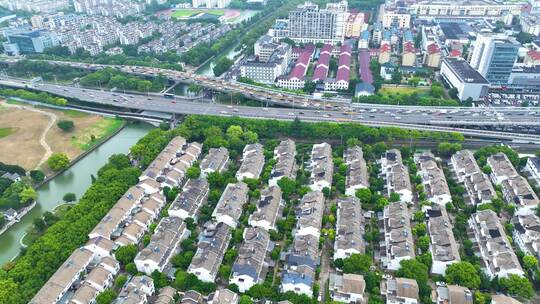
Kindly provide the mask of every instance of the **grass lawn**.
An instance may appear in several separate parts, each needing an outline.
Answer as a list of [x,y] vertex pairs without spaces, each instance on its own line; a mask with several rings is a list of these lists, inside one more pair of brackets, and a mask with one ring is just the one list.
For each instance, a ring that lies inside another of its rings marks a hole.
[[94,145],[99,142],[99,140],[108,136],[118,130],[122,125],[123,121],[119,119],[109,118],[104,118],[99,121],[93,125],[85,129],[77,136],[72,137],[72,143],[76,146],[85,151],[89,149]]
[[16,129],[17,128],[6,127],[2,127],[4,128],[0,128],[0,138],[6,137],[13,133]]
[[382,87],[379,92],[382,94],[411,94],[416,93],[420,95],[427,94],[428,94],[429,90],[429,87]]
[[182,19],[183,18],[187,18],[193,15],[200,13],[206,13],[214,15],[221,16],[225,14],[225,10],[221,9],[177,9],[170,15],[173,17]]

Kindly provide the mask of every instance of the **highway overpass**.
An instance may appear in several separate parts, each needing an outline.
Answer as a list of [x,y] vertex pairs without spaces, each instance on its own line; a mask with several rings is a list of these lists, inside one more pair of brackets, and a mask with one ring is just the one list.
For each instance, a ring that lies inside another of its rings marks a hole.
[[[385,127],[392,126],[406,129],[426,131],[457,132],[469,137],[496,139],[507,142],[517,142],[533,144],[540,144],[540,135],[534,134],[503,132],[484,130],[479,130],[433,125],[428,124],[430,120],[435,119],[439,116],[438,112],[431,113],[423,112],[405,111],[401,109],[378,110],[374,112],[361,109],[345,112],[308,109],[267,108],[220,104],[209,102],[194,102],[193,100],[180,98],[170,99],[155,95],[127,94],[102,90],[94,90],[68,86],[64,86],[44,83],[32,84],[25,81],[1,79],[0,85],[16,88],[28,88],[82,101],[90,104],[141,111],[148,111],[175,114],[199,114],[229,116],[239,116],[248,118],[265,119],[292,120],[297,117],[303,121],[318,122],[354,122],[376,127]],[[396,120],[398,114],[403,116]]]

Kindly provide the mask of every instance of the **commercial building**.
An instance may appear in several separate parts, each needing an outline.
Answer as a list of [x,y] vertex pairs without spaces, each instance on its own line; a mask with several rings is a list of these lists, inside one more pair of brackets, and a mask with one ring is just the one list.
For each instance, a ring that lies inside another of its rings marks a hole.
[[298,6],[296,9],[290,11],[287,20],[276,20],[276,23],[269,33],[277,40],[288,38],[298,43],[327,43],[335,45],[340,42],[343,42],[345,34],[345,25],[347,10],[347,2],[343,1],[339,3],[328,3],[325,9],[320,9],[318,5],[308,2]]
[[309,187],[314,191],[321,191],[325,188],[331,188],[333,175],[333,167],[332,150],[331,146],[327,143],[322,143],[313,145],[310,162],[308,166],[309,170],[311,171]]
[[151,238],[150,243],[142,250],[138,253],[134,260],[136,266],[138,271],[151,275],[155,271],[163,272],[169,264],[171,258],[179,252],[180,248],[180,243],[190,235],[190,232],[187,228],[183,220],[178,217],[170,216],[162,219],[159,223],[154,233]]
[[238,250],[238,256],[233,265],[231,277],[229,283],[237,285],[240,292],[245,292],[250,289],[253,285],[258,284],[263,282],[266,276],[268,265],[267,260],[266,262],[268,252],[272,250],[274,244],[270,241],[270,237],[268,232],[262,228],[256,227],[249,227],[244,230],[243,238],[244,240]]
[[50,32],[43,30],[33,30],[25,28],[18,28],[14,29],[9,29],[4,31],[4,37],[6,37],[7,41],[3,43],[4,51],[7,55],[16,56],[23,54],[38,53],[42,53],[45,49],[59,45],[60,43],[59,39],[55,33]]
[[196,222],[199,211],[203,204],[205,204],[207,200],[209,191],[209,185],[207,180],[202,178],[196,179],[189,179],[184,185],[181,192],[172,203],[168,210],[169,216],[175,216],[184,220],[188,218],[193,218]]
[[431,152],[425,152],[421,154],[415,155],[415,161],[417,164],[419,169],[417,173],[422,179],[422,183],[424,187],[424,191],[427,197],[428,201],[443,206],[452,201],[451,194],[443,171],[439,166],[434,156]]
[[329,286],[330,296],[332,300],[337,302],[344,303],[365,303],[365,290],[366,284],[362,275],[354,274],[344,274],[340,275],[332,273],[329,279]]
[[268,182],[269,186],[275,186],[280,179],[285,177],[294,180],[296,177],[297,166],[296,163],[296,149],[295,142],[289,139],[281,141],[279,145],[274,149],[274,158],[276,161],[276,163],[272,169],[269,180]]
[[204,177],[210,173],[215,172],[221,173],[226,169],[229,159],[229,153],[228,149],[224,147],[218,148],[211,148],[208,153],[203,159],[200,164],[201,173]]
[[412,202],[412,188],[409,175],[409,170],[403,163],[401,153],[398,149],[393,149],[385,152],[380,161],[381,165],[381,172],[386,181],[386,188],[388,198],[394,192],[400,195],[400,201],[408,203]]
[[459,248],[452,231],[452,226],[449,218],[447,214],[445,206],[436,206],[426,208],[427,228],[430,239],[430,250],[432,258],[432,262],[431,273],[445,276],[447,266],[460,261]]
[[384,208],[382,217],[379,225],[384,234],[384,243],[381,244],[381,260],[383,267],[394,271],[399,269],[401,260],[411,259],[415,258],[413,238],[410,223],[410,214],[406,203],[402,202],[395,202],[388,205]]
[[230,233],[232,229],[227,225],[223,223],[210,223],[210,222],[205,225],[204,231],[199,238],[198,247],[190,265],[189,266],[187,272],[195,275],[200,280],[204,282],[214,282],[218,271],[229,243],[231,237]]
[[367,188],[369,187],[369,177],[367,169],[367,164],[364,158],[362,149],[358,146],[353,146],[355,147],[350,147],[345,150],[343,157],[344,162],[347,166],[347,170],[345,190],[345,194],[349,196],[355,196],[355,194],[358,189]]
[[334,245],[334,252],[333,259],[344,259],[351,256],[353,254],[361,254],[365,252],[364,229],[365,221],[362,213],[361,204],[358,198],[350,196],[352,197],[341,198],[337,200],[336,229],[336,235]]
[[241,165],[236,174],[236,178],[241,181],[246,178],[249,179],[258,179],[263,169],[265,161],[264,154],[264,147],[259,143],[245,145],[243,151],[243,156]]
[[492,279],[496,277],[502,278],[512,274],[523,276],[524,274],[518,259],[512,248],[505,231],[496,213],[491,210],[482,210],[472,215],[468,221],[468,228],[474,244],[479,249],[474,252],[483,262],[482,264],[484,272]]
[[271,186],[266,188],[261,191],[261,196],[258,203],[256,211],[250,215],[248,222],[250,226],[263,228],[267,231],[273,230],[277,230],[276,223],[279,218],[282,205],[283,205],[282,194],[280,187],[276,186]]
[[513,67],[517,59],[518,51],[521,45],[513,38],[509,38],[503,35],[495,34],[482,34],[478,35],[476,40],[473,45],[473,49],[470,62],[471,66],[475,69],[492,84],[507,84]]
[[451,160],[451,165],[457,177],[459,183],[463,183],[469,199],[469,204],[478,205],[491,202],[492,199],[496,197],[496,192],[487,175],[481,171],[474,157],[473,153],[469,150],[461,150],[452,155]]
[[445,80],[448,85],[458,90],[458,98],[462,101],[466,100],[470,98],[474,101],[482,100],[487,95],[489,87],[489,81],[476,70],[472,67],[465,60],[458,58],[445,58],[442,60],[440,73],[442,78]]

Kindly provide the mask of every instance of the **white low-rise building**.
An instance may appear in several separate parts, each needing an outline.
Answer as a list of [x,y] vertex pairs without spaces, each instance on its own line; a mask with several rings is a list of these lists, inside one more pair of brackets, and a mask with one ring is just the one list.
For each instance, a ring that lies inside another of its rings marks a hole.
[[489,81],[477,71],[470,66],[468,62],[462,59],[454,58],[443,58],[440,73],[442,78],[452,87],[458,90],[458,98],[462,101],[466,100],[470,98],[474,101],[482,100],[487,95],[489,87]]
[[344,259],[351,256],[353,254],[361,254],[365,252],[365,243],[363,238],[364,234],[364,218],[362,213],[361,204],[358,198],[354,197],[346,197],[337,200],[337,210],[336,235],[334,245],[334,252],[333,259]]
[[310,162],[308,166],[311,172],[310,183],[309,187],[314,191],[321,191],[325,188],[331,188],[332,184],[333,172],[332,147],[327,143],[322,143],[313,145]]
[[437,163],[433,154],[429,152],[426,152],[415,156],[415,160],[418,165],[418,175],[422,178],[422,182],[428,201],[443,206],[452,201],[451,194],[443,171]]

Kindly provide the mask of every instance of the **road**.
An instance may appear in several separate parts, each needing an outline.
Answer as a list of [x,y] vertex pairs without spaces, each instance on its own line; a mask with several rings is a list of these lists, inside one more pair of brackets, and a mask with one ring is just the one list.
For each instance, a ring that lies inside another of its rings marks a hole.
[[[522,125],[531,126],[531,121],[533,126],[540,126],[540,107],[498,107],[494,108],[480,107],[475,108],[467,107],[436,107],[383,105],[351,103],[349,99],[327,98],[316,99],[308,95],[289,93],[283,91],[240,83],[217,78],[198,75],[189,72],[164,69],[150,67],[134,66],[108,65],[49,60],[48,63],[88,70],[100,70],[108,67],[117,69],[126,73],[147,77],[155,77],[161,74],[174,82],[180,82],[190,84],[195,84],[220,92],[241,94],[251,99],[291,107],[345,111],[354,110],[370,111],[375,110],[387,112],[394,115],[393,120],[398,121],[404,118],[399,113],[410,111],[436,112],[441,113],[436,117],[422,117],[418,112],[413,123],[421,123],[427,120],[432,124],[458,126],[489,126]],[[20,59],[2,59],[0,62],[13,63]],[[376,114],[373,118],[379,120]]]
[[[366,110],[362,109],[353,109],[346,112],[309,109],[266,108],[243,106],[237,106],[195,101],[181,98],[171,99],[156,95],[142,95],[87,89],[69,86],[63,86],[44,83],[32,84],[25,81],[0,79],[0,85],[18,88],[28,87],[35,90],[47,92],[69,98],[73,98],[90,103],[138,110],[177,114],[200,114],[230,116],[239,116],[248,118],[265,119],[292,120],[297,117],[303,121],[318,122],[356,122],[375,127],[392,126],[407,129],[426,131],[457,132],[467,136],[498,139],[508,141],[517,141],[529,143],[540,143],[540,135],[534,134],[503,132],[450,127],[435,125],[430,125],[430,122],[442,119],[440,111],[433,109],[414,110],[392,109],[383,110],[377,109]],[[540,124],[540,119],[530,120],[525,115],[515,115],[515,123],[524,124],[528,126]],[[475,117],[479,121],[489,122],[489,118]],[[396,119],[396,115],[401,115],[401,119]]]

